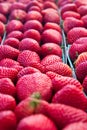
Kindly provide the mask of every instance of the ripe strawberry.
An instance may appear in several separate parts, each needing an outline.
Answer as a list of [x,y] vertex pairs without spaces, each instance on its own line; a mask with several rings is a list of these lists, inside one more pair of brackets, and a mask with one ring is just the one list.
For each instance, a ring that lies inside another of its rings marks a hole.
[[83,16],[87,14],[86,11],[87,13],[87,5],[83,5],[81,6],[77,9],[77,10],[80,15]]
[[33,5],[35,6],[31,6],[28,10],[29,11],[33,11],[31,10],[41,12],[41,8],[39,6]]
[[69,31],[67,35],[68,43],[71,44],[73,43],[78,39],[82,37],[87,37],[87,29],[86,29],[82,27],[75,27]]
[[17,20],[12,20],[8,22],[6,26],[6,30],[7,34],[13,31],[19,30],[17,31],[23,31],[23,25],[21,21]]
[[60,33],[60,32],[57,31],[53,29],[48,29],[44,31],[43,30],[41,41],[42,39],[42,43],[52,42],[57,44],[60,45],[62,44],[62,37]]
[[50,22],[47,22],[44,26],[44,30],[51,29],[53,29],[61,33],[62,32],[60,26],[58,24]]
[[16,102],[14,98],[12,96],[5,94],[0,94],[0,111],[7,110],[12,110],[13,111],[14,110],[16,106]]
[[0,21],[0,36],[3,36],[5,31],[5,27],[4,23]]
[[16,85],[18,98],[20,100],[22,100],[29,96],[30,96],[34,93],[36,92],[40,93],[42,99],[49,101],[51,97],[52,91],[51,92],[52,88],[52,84],[50,78],[46,75],[42,73],[38,72],[36,73],[35,73],[27,75],[24,76],[19,79]]
[[85,122],[75,122],[77,123],[72,123],[65,127],[63,130],[78,130],[76,129],[81,130],[87,130],[87,123]]
[[76,67],[81,63],[85,61],[87,61],[87,52],[84,52],[80,54],[76,60],[74,64],[75,64],[75,68]]
[[75,4],[73,3],[67,3],[69,4],[65,4],[65,5],[61,7],[61,16],[64,12],[68,11],[72,11],[77,12],[77,8]]
[[17,60],[20,64],[21,65],[25,67],[29,66],[33,66],[33,64],[41,63],[40,62],[40,58],[38,54],[36,52],[28,50],[23,50],[25,51],[22,51],[19,55]]
[[60,46],[54,43],[46,43],[42,45],[41,48],[41,54],[44,58],[46,55],[54,54],[55,55],[59,55],[57,56],[62,57],[62,50]]
[[31,38],[25,38],[20,42],[19,47],[19,49],[20,51],[27,50],[33,51],[39,53],[40,53],[40,47],[39,43],[35,40]]
[[12,19],[17,20],[18,20],[22,22],[23,24],[26,20],[27,14],[24,10],[19,9],[15,9],[10,13],[9,20],[14,20]]
[[64,86],[64,88],[63,88],[55,94],[52,100],[53,103],[58,103],[65,104],[70,106],[75,107],[79,109],[81,109],[85,111],[87,110],[87,99],[83,92],[84,91],[82,91],[74,85],[67,84],[69,85]]
[[22,70],[23,68],[23,66],[19,65],[14,65],[12,68],[16,69],[18,72]]
[[87,29],[87,15],[83,15],[85,16],[81,17],[82,22],[83,21],[85,29],[86,27]]
[[0,129],[3,130],[15,130],[16,128],[17,123],[15,114],[13,114],[15,113],[9,110],[6,111],[1,111],[0,114]]
[[83,0],[75,0],[75,3],[77,7],[79,7],[83,5],[87,5],[87,1],[85,0],[81,1]]
[[39,130],[57,130],[56,126],[55,125],[49,118],[42,114],[35,114],[37,115],[32,115],[23,119],[23,121],[22,119],[18,125],[17,130],[24,130],[25,129],[34,130],[38,129]]
[[13,68],[1,67],[0,68],[0,79],[3,78],[9,78],[13,81],[15,81],[16,77],[17,77],[18,71],[17,70]]
[[3,44],[6,45],[8,45],[14,48],[18,49],[19,47],[19,40],[15,38],[9,38],[5,40]]
[[77,66],[75,72],[76,70],[76,75],[78,80],[82,83],[84,79],[87,74],[87,70],[86,72],[87,68],[87,61],[85,61],[81,63]]
[[13,31],[7,35],[6,38],[15,38],[21,41],[23,38],[23,33],[20,31]]
[[87,45],[86,40],[87,42],[87,37],[83,37],[78,39],[71,45],[71,46],[69,50],[69,54],[72,61],[75,61],[80,54],[87,51]]
[[25,30],[23,37],[26,38],[30,38],[34,39],[39,43],[40,43],[41,37],[40,33],[38,33],[40,32],[34,29],[30,29],[26,31]]
[[59,56],[52,54],[46,56],[41,60],[41,64],[44,66],[47,66],[52,64],[56,62],[62,62],[62,60]]
[[15,3],[11,4],[10,11],[11,12],[16,9],[26,10],[26,5],[21,2],[13,2]]
[[56,76],[58,76],[60,75],[56,73],[51,71],[47,71],[49,72],[46,72],[46,74],[49,78],[50,76],[50,79],[52,79]]
[[17,59],[17,58],[19,54],[19,50],[16,49],[8,45],[1,45],[0,48],[0,60],[3,60],[1,59],[6,58]]
[[84,25],[83,21],[75,18],[73,17],[67,17],[64,21],[63,26],[65,33],[68,33],[72,28],[77,27],[83,27]]
[[39,72],[41,71],[33,67],[26,67],[24,68],[20,71],[19,70],[18,76],[17,74],[18,79],[25,75],[34,73]]
[[12,95],[10,96],[15,96],[16,92],[16,88],[11,80],[12,79],[6,78],[1,78],[0,81],[0,93],[5,94]]
[[87,76],[86,76],[83,81],[82,85],[85,93],[87,94]]
[[73,17],[77,19],[80,19],[80,14],[76,12],[72,11],[67,11],[63,13],[62,16],[63,21],[64,20],[68,17]]
[[82,86],[79,81],[71,77],[64,76],[58,75],[54,75],[56,76],[52,77],[52,83],[54,92],[56,92],[61,89],[65,86],[69,84],[74,85],[78,88],[81,89],[82,89]]
[[28,11],[26,19],[26,21],[31,20],[36,20],[42,23],[42,19],[43,21],[42,17],[43,18],[40,12],[36,11]]
[[0,13],[5,14],[3,15],[8,15],[10,10],[11,4],[12,3],[6,2],[0,2]]
[[29,20],[26,22],[25,23],[23,28],[24,32],[30,29],[34,29],[40,32],[41,34],[43,30],[43,27],[41,23],[39,21],[35,20]]
[[43,9],[41,12],[43,16],[44,17],[46,13],[54,12],[55,13],[58,15],[58,11],[52,8],[46,8],[48,9]]
[[60,7],[60,8],[67,4],[71,3],[72,5],[73,0],[65,0],[67,1],[62,0],[58,0],[57,5],[58,3],[58,7]]
[[4,14],[0,13],[0,21],[4,23],[5,25],[7,21],[7,19]]
[[44,9],[48,8],[52,8],[56,10],[58,9],[57,5],[53,2],[47,0],[46,2],[45,0],[43,7]]

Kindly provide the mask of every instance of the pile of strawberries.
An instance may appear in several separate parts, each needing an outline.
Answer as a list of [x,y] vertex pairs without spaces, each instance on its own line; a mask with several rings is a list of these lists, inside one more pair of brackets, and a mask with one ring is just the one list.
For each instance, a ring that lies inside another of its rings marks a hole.
[[[87,0],[57,0],[59,1],[51,0],[5,0],[0,1],[0,64],[0,130],[87,130],[87,42]],[[78,78],[74,78],[73,74],[72,65],[75,70],[76,76]],[[70,59],[72,66],[70,65],[68,57],[70,57]]]

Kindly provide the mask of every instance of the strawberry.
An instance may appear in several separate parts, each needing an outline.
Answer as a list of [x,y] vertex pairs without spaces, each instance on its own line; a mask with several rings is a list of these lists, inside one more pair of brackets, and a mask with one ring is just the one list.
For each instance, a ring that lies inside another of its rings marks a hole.
[[33,5],[35,6],[31,6],[28,10],[29,11],[33,11],[31,10],[41,12],[41,8],[38,7],[40,6]]
[[67,3],[69,4],[65,4],[65,5],[61,7],[61,16],[64,12],[68,11],[72,11],[77,12],[77,8],[75,4],[73,3]]
[[72,11],[67,11],[63,13],[62,16],[63,21],[64,20],[68,17],[73,17],[79,19],[80,19],[80,14],[76,12]]
[[6,45],[8,45],[14,48],[18,49],[19,47],[19,40],[15,38],[9,38],[5,40],[3,44]]
[[87,94],[87,76],[86,76],[83,81],[82,85],[85,93]]
[[3,130],[15,130],[16,128],[17,123],[15,114],[13,114],[15,113],[9,110],[6,111],[1,111],[0,114],[0,129]]
[[[17,20],[12,20],[8,22],[6,26],[6,30],[7,34],[13,31],[17,31],[15,30],[22,31],[23,29],[23,25],[21,21]],[[14,27],[14,28],[13,29],[13,27]]]
[[18,79],[25,75],[34,73],[39,72],[41,72],[39,70],[33,67],[29,67],[31,66],[23,68],[20,72],[19,70],[18,76],[17,74]]
[[77,79],[82,83],[84,79],[87,74],[87,70],[86,72],[87,68],[87,61],[85,61],[81,63],[76,67],[76,70],[75,68]]
[[87,130],[87,123],[85,122],[86,123],[82,122],[75,122],[77,123],[72,123],[65,127],[63,130]]
[[11,4],[10,11],[11,12],[16,9],[26,10],[26,5],[21,2],[13,2],[15,3]]
[[12,79],[6,78],[1,78],[0,81],[0,93],[5,94],[12,95],[10,96],[15,96],[16,92],[16,89],[12,81],[10,80]]
[[62,50],[60,46],[54,43],[46,43],[42,45],[41,48],[41,54],[44,58],[46,55],[54,54],[55,55],[59,55],[57,56],[62,57]]
[[29,130],[27,129],[32,130],[37,130],[35,129],[42,130],[57,130],[56,126],[55,125],[49,118],[42,114],[35,114],[37,115],[32,115],[23,119],[23,121],[22,119],[18,125],[17,130],[25,130],[23,129]]
[[46,56],[41,60],[41,64],[44,66],[47,66],[52,64],[56,62],[62,62],[62,60],[59,56],[52,54]]
[[28,74],[30,75],[25,75],[19,79],[16,85],[18,98],[20,100],[22,100],[29,96],[30,96],[34,93],[36,92],[40,93],[42,99],[49,101],[51,97],[52,91],[51,92],[52,88],[52,83],[50,79],[47,75],[43,74],[44,73],[36,72],[38,73]]
[[13,68],[1,67],[0,68],[0,79],[3,78],[9,78],[13,81],[15,81],[16,77],[17,77],[18,71],[17,70]]
[[26,38],[30,38],[34,39],[39,43],[40,43],[41,37],[40,33],[38,33],[40,32],[34,29],[30,29],[26,31],[25,30],[23,37]]
[[0,94],[0,111],[7,110],[12,110],[13,111],[14,110],[16,106],[16,102],[14,98],[12,96],[5,94]]
[[53,29],[61,33],[62,32],[60,26],[58,24],[50,22],[47,22],[44,26],[44,30],[51,29]]
[[6,38],[6,39],[11,37],[14,38],[19,39],[17,40],[22,40],[23,38],[23,33],[20,31],[13,31],[7,35]]
[[63,26],[65,33],[68,33],[72,28],[77,27],[83,27],[84,25],[83,21],[75,18],[73,17],[67,17],[64,21]]
[[27,14],[24,10],[19,9],[15,9],[10,13],[9,20],[14,20],[12,19],[17,20],[18,20],[22,22],[23,24],[26,20]]
[[83,5],[81,6],[77,9],[77,10],[80,15],[83,16],[87,14],[86,11],[87,13],[87,5]]
[[64,86],[64,88],[63,88],[55,94],[52,100],[53,103],[59,103],[64,104],[75,107],[79,109],[81,109],[85,111],[87,110],[87,98],[84,94],[83,91],[82,91],[74,85],[73,85],[67,84],[69,85]]
[[43,30],[43,27],[41,23],[39,21],[35,20],[29,20],[27,21],[26,21],[23,28],[24,32],[28,30],[29,29],[34,29],[40,32],[41,34]]
[[5,25],[7,21],[7,19],[4,14],[0,13],[0,21],[4,23]]
[[43,21],[42,17],[43,18],[40,12],[32,10],[33,11],[28,11],[26,19],[26,21],[31,20],[36,20],[42,23],[42,19]]
[[5,14],[3,15],[8,15],[10,10],[11,4],[12,3],[6,2],[0,2],[0,13]]
[[58,16],[58,11],[52,8],[46,8],[48,9],[43,9],[41,12],[43,16],[44,17],[46,13],[48,13],[52,12],[57,14]]
[[47,71],[49,72],[46,72],[46,74],[49,78],[50,76],[50,79],[52,79],[56,76],[60,76],[56,73],[51,71]]
[[43,30],[41,41],[42,39],[42,43],[52,42],[57,44],[60,45],[62,44],[62,37],[60,33],[60,32],[57,31],[53,29],[48,29],[44,31]]
[[43,7],[44,9],[48,8],[52,8],[56,10],[58,9],[57,5],[53,2],[49,1],[45,1]]
[[23,50],[25,51],[22,51],[19,55],[17,60],[21,65],[25,67],[29,66],[33,66],[33,64],[41,63],[40,62],[40,58],[38,54],[36,52],[28,50]]
[[85,29],[86,27],[87,29],[87,15],[83,15],[85,16],[81,17],[82,22],[83,21]]
[[86,29],[82,27],[75,27],[69,31],[67,35],[68,43],[71,44],[73,43],[78,39],[82,37],[87,37],[87,29]]
[[79,55],[80,54],[87,51],[87,45],[86,40],[87,42],[87,37],[84,37],[77,39],[71,46],[69,49],[69,54],[72,61],[75,61]]
[[20,42],[19,47],[20,52],[21,51],[26,50],[34,51],[38,53],[40,53],[40,47],[39,43],[35,40],[31,38],[25,38]]
[[71,3],[72,5],[73,0],[65,0],[67,1],[62,0],[58,0],[57,3],[59,8],[60,6],[60,8],[67,4]]
[[87,1],[85,0],[81,1],[83,0],[75,0],[75,3],[77,7],[79,7],[83,5],[87,5]]
[[75,64],[75,68],[76,67],[81,63],[85,61],[87,61],[87,52],[84,52],[80,54],[76,60],[74,64]]
[[0,48],[0,60],[3,60],[1,59],[6,58],[17,59],[17,58],[19,54],[19,50],[16,49],[8,45],[1,45]]
[[3,36],[5,31],[5,27],[4,23],[0,21],[0,36]]

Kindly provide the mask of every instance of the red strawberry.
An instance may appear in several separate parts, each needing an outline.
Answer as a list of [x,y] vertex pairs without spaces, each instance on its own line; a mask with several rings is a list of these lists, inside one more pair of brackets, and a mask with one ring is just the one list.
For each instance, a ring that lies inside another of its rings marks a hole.
[[0,21],[0,36],[3,36],[5,31],[5,27],[4,23]]
[[49,78],[50,76],[50,79],[52,79],[56,76],[60,76],[56,73],[51,71],[47,71],[49,72],[46,72],[46,74]]
[[23,29],[24,31],[24,32],[28,30],[29,29],[33,29],[37,30],[41,33],[43,31],[43,27],[41,23],[39,21],[35,20],[28,20],[24,25]]
[[83,0],[75,0],[75,3],[77,7],[79,7],[83,5],[87,5],[87,1],[85,0],[81,1]]
[[38,54],[36,52],[28,50],[24,50],[24,51],[20,53],[17,60],[21,65],[25,67],[29,66],[33,66],[33,64],[41,63],[40,62],[40,58]]
[[82,37],[87,37],[87,29],[86,29],[82,27],[75,27],[69,31],[67,35],[68,43],[71,44],[73,43],[78,39]]
[[81,6],[77,9],[77,10],[80,15],[83,16],[87,14],[86,11],[87,13],[87,5],[83,5]]
[[75,122],[77,123],[72,123],[65,127],[63,130],[87,130],[87,123],[85,122],[86,123],[82,122]]
[[87,74],[87,61],[85,61],[81,63],[77,66],[75,72],[76,70],[76,75],[78,80],[82,83],[84,79]]
[[0,5],[0,13],[5,14],[3,15],[8,15],[10,10],[11,4],[12,3],[6,2],[1,2]]
[[30,20],[39,20],[37,21],[42,22],[43,18],[42,20],[42,16],[40,12],[36,11],[28,11],[26,19],[27,21]]
[[12,95],[10,96],[15,96],[16,92],[16,88],[11,80],[12,79],[6,78],[1,78],[0,81],[0,93],[5,94]]
[[62,0],[58,0],[58,2],[57,3],[60,8],[67,4],[71,3],[72,5],[73,0],[65,0],[67,1]]
[[12,20],[8,22],[6,26],[6,32],[9,33],[13,31],[17,31],[15,30],[22,31],[23,29],[23,25],[21,21],[17,20]]
[[62,32],[60,26],[58,24],[50,22],[47,22],[44,26],[44,30],[51,29],[53,29],[61,33]]
[[79,109],[81,109],[85,111],[87,110],[87,99],[83,92],[84,91],[82,91],[79,89],[74,85],[67,84],[69,85],[64,86],[64,88],[63,88],[55,94],[52,100],[53,103],[59,103],[64,104],[75,107]]
[[15,114],[11,111],[9,110],[7,111],[1,111],[0,114],[0,129],[3,130],[15,130],[16,128],[17,123]]
[[56,10],[58,9],[57,5],[53,2],[47,0],[46,2],[45,0],[43,7],[44,9],[48,8],[52,8]]
[[7,19],[4,14],[0,13],[0,21],[4,23],[4,25],[7,21]]
[[35,114],[37,115],[32,115],[23,119],[23,121],[22,119],[18,125],[17,130],[22,130],[26,129],[27,130],[27,129],[32,130],[37,130],[35,129],[42,130],[57,130],[56,126],[55,125],[49,118],[42,114]]
[[58,11],[52,8],[46,8],[48,9],[43,9],[41,12],[44,17],[46,13],[54,12],[55,13],[58,15]]
[[71,46],[69,50],[69,54],[72,61],[75,61],[79,55],[80,54],[87,51],[87,44],[86,40],[87,42],[87,37],[84,37],[77,39]]
[[85,16],[81,17],[82,22],[83,21],[85,29],[86,27],[87,29],[87,15],[83,15]]
[[73,3],[67,3],[69,4],[65,4],[65,5],[61,7],[61,16],[64,12],[68,11],[72,11],[77,12],[77,8],[75,4]]
[[17,77],[18,71],[17,70],[13,68],[1,67],[0,68],[0,79],[3,78],[9,78],[13,81],[15,81],[16,77]]
[[25,38],[20,42],[19,47],[20,52],[21,51],[26,50],[34,51],[38,53],[40,53],[40,47],[39,43],[35,40],[31,38]]
[[87,94],[87,76],[86,76],[83,81],[82,85],[85,93]]
[[33,95],[32,94],[37,92],[40,93],[42,99],[49,101],[51,97],[51,94],[52,90],[51,92],[52,86],[52,84],[50,78],[46,75],[39,72],[38,72],[36,73],[35,73],[27,75],[24,76],[19,79],[16,85],[18,98],[20,100],[22,100],[29,96]]
[[19,40],[15,38],[11,38],[13,37],[6,39],[3,44],[6,45],[8,45],[14,48],[18,49],[19,47]]
[[12,96],[5,94],[0,94],[0,111],[7,110],[14,110],[16,106],[16,102],[14,98]]
[[26,20],[27,14],[24,10],[18,9],[14,9],[10,14],[9,20],[14,20],[12,19],[17,20],[18,20],[22,22],[23,24]]
[[12,31],[12,32],[8,34],[6,38],[11,38],[9,37],[15,38],[19,40],[22,40],[23,38],[23,33],[20,31]]
[[65,64],[62,62],[58,62],[45,66],[45,71],[47,72],[48,71],[52,71],[59,74],[59,75],[72,77],[72,71],[70,67],[66,64]]
[[68,17],[73,17],[79,19],[80,19],[80,14],[76,12],[72,11],[67,11],[63,13],[62,16],[63,21],[64,20]]
[[67,17],[64,21],[63,26],[65,33],[68,33],[70,30],[71,29],[75,27],[83,27],[84,25],[83,21],[75,18],[73,17]]
[[62,50],[60,46],[54,43],[46,43],[42,45],[41,48],[41,54],[44,58],[46,55],[52,54],[57,55],[60,57],[62,57]]
[[17,58],[19,54],[19,50],[16,49],[8,45],[1,45],[0,48],[0,60],[3,60],[1,59],[6,58],[17,59]]
[[60,45],[62,44],[62,37],[60,33],[60,32],[57,31],[53,29],[48,29],[44,31],[43,30],[42,37],[42,43],[52,42],[57,44]]
[[44,57],[41,61],[41,63],[43,66],[47,66],[52,64],[56,62],[62,62],[62,60],[59,56],[52,54],[50,55],[48,55]]
[[41,12],[41,8],[38,7],[40,6],[33,5],[35,6],[31,6],[28,10],[29,11],[33,11],[31,10]]
[[20,72],[19,70],[18,76],[17,74],[18,79],[25,75],[30,74],[37,72],[41,72],[39,70],[33,67],[27,67],[23,68]]
[[16,69],[18,72],[22,70],[23,68],[23,66],[19,65],[14,65],[12,68]]
[[16,9],[26,10],[26,5],[21,2],[13,2],[15,3],[11,4],[10,11],[11,12]]
[[25,30],[23,37],[26,38],[30,38],[34,39],[39,43],[40,43],[41,37],[40,33],[38,33],[40,32],[34,29],[30,29],[26,31]]
[[81,63],[85,61],[87,61],[87,52],[82,52],[84,53],[81,53],[78,57],[75,62],[75,67],[76,67]]

